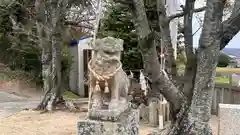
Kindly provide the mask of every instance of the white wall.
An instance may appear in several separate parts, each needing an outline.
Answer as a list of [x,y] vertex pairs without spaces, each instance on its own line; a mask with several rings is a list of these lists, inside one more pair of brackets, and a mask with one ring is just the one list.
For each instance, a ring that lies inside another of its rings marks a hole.
[[87,38],[87,39],[80,40],[78,46],[78,72],[79,70],[78,75],[78,91],[79,95],[83,97],[85,95],[84,88],[84,68],[83,63],[84,65],[83,50],[86,49],[91,49],[90,45],[89,47],[89,43],[91,40],[91,38]]
[[72,92],[73,90],[76,93],[78,93],[78,47],[76,46],[78,45],[69,47],[69,54],[71,55],[72,59],[72,61],[70,69],[69,78],[69,86]]

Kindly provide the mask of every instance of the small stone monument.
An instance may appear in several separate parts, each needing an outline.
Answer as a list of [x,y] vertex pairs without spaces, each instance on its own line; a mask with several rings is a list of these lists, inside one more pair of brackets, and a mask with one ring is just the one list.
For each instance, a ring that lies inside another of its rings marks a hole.
[[127,98],[128,96],[129,80],[125,72],[123,71],[121,61],[120,63],[121,56],[121,52],[123,49],[123,40],[111,37],[107,37],[102,39],[97,39],[95,44],[92,44],[93,53],[92,58],[88,63],[89,75],[89,86],[90,90],[89,99],[89,105],[88,116],[86,120],[82,120],[78,122],[78,135],[139,135],[139,110],[131,109],[130,104]]
[[219,104],[219,128],[218,135],[240,135],[240,105],[226,104]]

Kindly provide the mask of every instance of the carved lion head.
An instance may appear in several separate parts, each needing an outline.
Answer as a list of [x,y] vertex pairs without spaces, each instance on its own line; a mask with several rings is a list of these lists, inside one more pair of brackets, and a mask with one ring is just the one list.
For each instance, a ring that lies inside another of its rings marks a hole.
[[96,40],[95,44],[91,44],[91,46],[93,50],[93,55],[91,61],[91,66],[97,73],[101,74],[114,72],[115,69],[120,66],[121,62],[120,63],[121,55],[121,51],[123,51],[123,40],[121,39],[110,37],[106,37],[101,39],[96,39]]

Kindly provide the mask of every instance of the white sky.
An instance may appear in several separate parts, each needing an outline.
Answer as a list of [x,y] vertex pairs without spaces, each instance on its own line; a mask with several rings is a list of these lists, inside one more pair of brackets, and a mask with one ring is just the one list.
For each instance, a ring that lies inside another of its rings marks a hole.
[[[201,32],[202,29],[200,28],[199,30],[199,27],[201,27],[201,23],[200,25],[198,17],[199,18],[203,18],[204,16],[204,12],[200,12],[202,13],[198,13],[194,15],[193,20],[193,33],[195,33],[195,35],[193,37],[193,43],[196,48],[198,45],[199,40]],[[237,35],[235,35],[235,36],[229,43],[226,47],[227,48],[240,48],[240,45],[237,44],[240,43],[240,33],[239,31]],[[204,0],[197,0],[195,4],[195,8],[199,8],[205,5],[205,4]]]

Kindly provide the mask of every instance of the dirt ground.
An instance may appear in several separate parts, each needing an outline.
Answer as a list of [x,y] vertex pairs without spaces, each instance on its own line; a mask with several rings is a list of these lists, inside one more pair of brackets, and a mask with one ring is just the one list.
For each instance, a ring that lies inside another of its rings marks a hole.
[[40,100],[42,93],[43,93],[40,88],[38,88],[35,84],[26,82],[27,81],[21,80],[1,80],[0,78],[0,91],[1,91],[13,94],[19,96],[24,97],[29,99]]
[[[77,121],[80,119],[84,119],[86,115],[84,114],[87,114],[83,112],[77,113],[73,113],[61,111],[57,111],[53,113],[48,113],[40,114],[39,112],[30,110],[28,111],[23,111],[9,117],[0,121],[0,135],[76,135],[77,129],[76,124],[77,126]],[[210,124],[212,125],[213,129],[213,135],[217,135],[217,117],[213,117],[215,118],[211,120]],[[140,135],[145,135],[150,132],[152,128],[144,126],[145,127],[141,126],[140,129]]]
[[[7,118],[0,120],[0,135],[76,135],[77,129],[77,121],[86,117],[85,112],[71,113],[68,111],[56,111],[53,113],[46,113],[40,114],[40,112],[30,110],[26,110],[15,114]],[[3,91],[28,98],[36,100],[36,99],[40,99],[41,93],[35,86],[32,86],[22,81],[8,81],[0,80],[0,91]],[[213,130],[213,135],[217,135],[218,119],[216,116],[212,116],[210,123]],[[150,132],[152,128],[145,126],[140,125],[140,135],[145,135]],[[87,106],[83,106],[84,109]]]
[[[33,111],[22,111],[8,118],[1,121],[0,122],[0,135],[19,135],[20,132],[20,135],[76,135],[77,129],[76,124],[77,126],[77,121],[80,119],[84,119],[86,115],[84,114],[86,113],[71,113],[67,112],[59,111],[53,113],[49,113],[39,114],[39,112]],[[140,135],[146,135],[151,129],[152,128],[148,128],[144,127],[146,128],[141,128]]]

